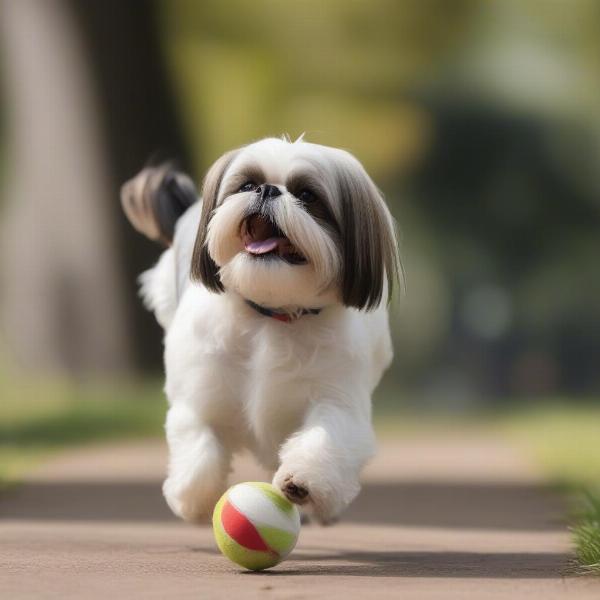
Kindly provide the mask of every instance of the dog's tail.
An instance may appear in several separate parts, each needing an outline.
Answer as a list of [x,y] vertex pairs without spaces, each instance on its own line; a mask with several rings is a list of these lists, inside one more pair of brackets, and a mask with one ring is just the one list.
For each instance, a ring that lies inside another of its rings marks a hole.
[[170,164],[164,164],[156,167],[147,167],[123,185],[121,189],[121,201],[124,212],[135,229],[149,238],[166,246],[170,246],[173,240],[176,222],[187,209],[198,200],[198,194],[192,179],[187,175],[174,169]]

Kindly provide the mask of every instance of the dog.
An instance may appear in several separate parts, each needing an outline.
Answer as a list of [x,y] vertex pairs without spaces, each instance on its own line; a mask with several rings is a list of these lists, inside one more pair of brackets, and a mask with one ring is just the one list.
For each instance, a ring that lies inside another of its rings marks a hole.
[[332,523],[359,493],[359,471],[374,454],[375,442],[371,421],[371,394],[393,358],[387,307],[392,288],[402,280],[395,223],[377,187],[357,159],[344,150],[286,138],[267,138],[226,153],[207,171],[200,200],[190,177],[167,166],[148,168],[124,185],[121,196],[124,212],[137,230],[167,247],[154,267],[140,276],[141,296],[165,331],[166,394],[169,404],[165,427],[169,450],[168,474],[162,489],[171,511],[189,522],[205,520],[226,488],[232,454],[247,448],[273,475],[273,483],[291,501],[302,506],[322,524]]

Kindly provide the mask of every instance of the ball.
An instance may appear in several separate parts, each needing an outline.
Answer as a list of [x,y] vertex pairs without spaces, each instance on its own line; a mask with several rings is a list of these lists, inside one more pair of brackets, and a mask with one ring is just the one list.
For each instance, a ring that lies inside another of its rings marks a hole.
[[275,486],[261,482],[246,482],[232,486],[221,498],[216,505],[213,514],[213,529],[217,544],[222,553],[232,561],[247,569],[256,571],[266,569],[279,563],[286,558],[296,545],[300,529],[300,516],[297,506],[287,500]]

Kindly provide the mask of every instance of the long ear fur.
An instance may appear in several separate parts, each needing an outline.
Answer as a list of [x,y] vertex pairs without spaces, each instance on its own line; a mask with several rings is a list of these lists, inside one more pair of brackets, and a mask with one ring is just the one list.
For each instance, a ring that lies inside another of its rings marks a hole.
[[345,160],[338,167],[338,179],[342,213],[341,237],[343,262],[342,291],[342,300],[345,305],[361,309],[372,310],[381,303],[386,281],[389,301],[394,285],[399,281],[401,269],[394,221],[380,192],[358,161],[352,157],[351,167]]
[[232,150],[219,158],[210,168],[204,180],[202,194],[202,209],[200,222],[192,256],[191,275],[192,279],[203,283],[206,288],[217,293],[225,291],[218,274],[218,267],[207,250],[206,239],[208,224],[217,205],[220,187],[225,171],[240,150]]
[[149,238],[166,246],[170,246],[173,239],[175,225],[180,216],[199,198],[193,181],[186,174],[176,171],[168,164],[155,167],[147,167],[121,187],[121,201],[124,212],[135,229]]

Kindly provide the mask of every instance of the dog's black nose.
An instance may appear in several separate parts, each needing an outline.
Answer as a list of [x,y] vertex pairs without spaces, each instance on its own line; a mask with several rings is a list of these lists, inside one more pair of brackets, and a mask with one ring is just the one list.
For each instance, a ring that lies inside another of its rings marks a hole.
[[281,195],[281,192],[277,186],[268,184],[264,184],[256,188],[256,192],[259,196],[261,200],[271,199]]

